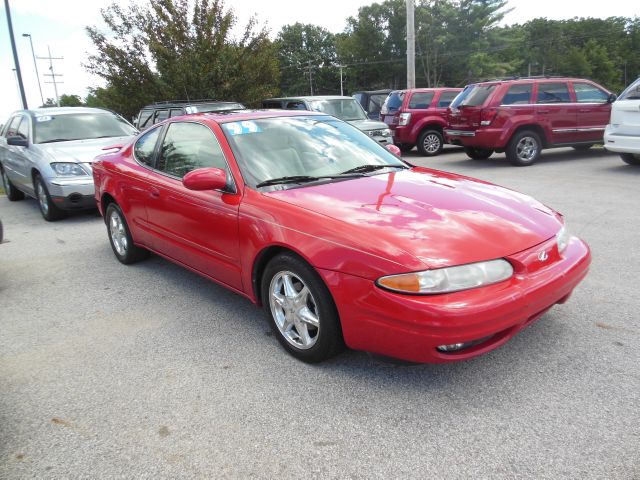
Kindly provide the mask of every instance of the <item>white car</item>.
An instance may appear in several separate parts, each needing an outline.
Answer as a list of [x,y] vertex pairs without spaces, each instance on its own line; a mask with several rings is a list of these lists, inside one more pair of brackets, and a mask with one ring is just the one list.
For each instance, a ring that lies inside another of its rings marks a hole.
[[607,150],[619,153],[623,161],[632,165],[640,165],[640,78],[639,78],[629,86],[612,105],[610,121],[605,130],[604,139],[604,145]]

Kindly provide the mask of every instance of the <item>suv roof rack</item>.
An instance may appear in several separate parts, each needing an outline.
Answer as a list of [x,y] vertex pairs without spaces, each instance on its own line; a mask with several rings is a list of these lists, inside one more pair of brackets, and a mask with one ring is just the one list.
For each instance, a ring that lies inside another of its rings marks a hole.
[[479,81],[476,83],[487,82],[503,81],[518,80],[541,79],[568,78],[562,75],[548,75],[526,76],[519,76],[515,75],[517,76],[512,76],[499,78],[485,79]]

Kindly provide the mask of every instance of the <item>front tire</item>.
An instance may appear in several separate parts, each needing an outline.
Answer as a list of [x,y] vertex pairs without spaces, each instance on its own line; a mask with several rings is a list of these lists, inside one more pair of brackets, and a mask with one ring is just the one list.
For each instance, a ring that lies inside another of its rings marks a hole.
[[279,342],[291,355],[304,362],[315,363],[325,360],[339,353],[344,347],[338,313],[330,292],[316,271],[299,257],[289,253],[283,253],[273,258],[266,267],[262,279],[261,288],[263,305],[273,331]]
[[620,156],[623,161],[628,164],[636,166],[640,165],[640,154],[622,153],[620,153]]
[[16,188],[11,182],[8,177],[3,168],[0,167],[0,171],[2,176],[3,187],[7,196],[8,200],[12,201],[16,201],[24,199],[24,193]]
[[148,257],[149,252],[145,249],[139,247],[134,244],[129,228],[122,211],[116,203],[110,203],[107,208],[105,214],[105,219],[110,243],[113,251],[116,257],[121,263],[126,264],[134,263]]
[[61,209],[54,203],[42,178],[40,175],[36,174],[34,178],[34,189],[36,198],[41,214],[46,221],[52,222],[64,218],[66,215],[65,211]]
[[438,155],[442,152],[444,144],[443,134],[436,130],[425,130],[418,137],[417,147],[420,154],[424,156],[434,156]]
[[505,152],[508,160],[515,166],[529,166],[536,162],[540,156],[542,145],[540,137],[535,131],[524,130],[515,134],[510,141]]
[[494,152],[493,150],[473,147],[465,147],[464,150],[468,157],[474,160],[485,160],[489,158]]

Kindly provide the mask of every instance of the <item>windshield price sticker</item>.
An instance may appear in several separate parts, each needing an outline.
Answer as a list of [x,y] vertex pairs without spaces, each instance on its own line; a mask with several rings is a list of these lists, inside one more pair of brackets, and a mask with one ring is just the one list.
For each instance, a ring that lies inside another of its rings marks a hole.
[[54,118],[51,116],[37,116],[35,121],[39,123],[51,121]]
[[251,133],[258,133],[262,131],[255,122],[251,121],[242,121],[240,122],[236,122],[228,123],[224,125],[225,129],[233,136],[237,135],[241,135]]

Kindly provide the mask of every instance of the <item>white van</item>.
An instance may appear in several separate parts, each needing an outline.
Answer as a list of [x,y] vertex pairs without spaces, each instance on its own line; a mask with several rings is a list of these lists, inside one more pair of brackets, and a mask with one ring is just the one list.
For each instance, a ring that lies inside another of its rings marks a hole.
[[639,78],[629,86],[612,105],[610,121],[605,130],[604,137],[604,145],[607,150],[619,153],[623,161],[632,165],[640,165],[640,78]]

